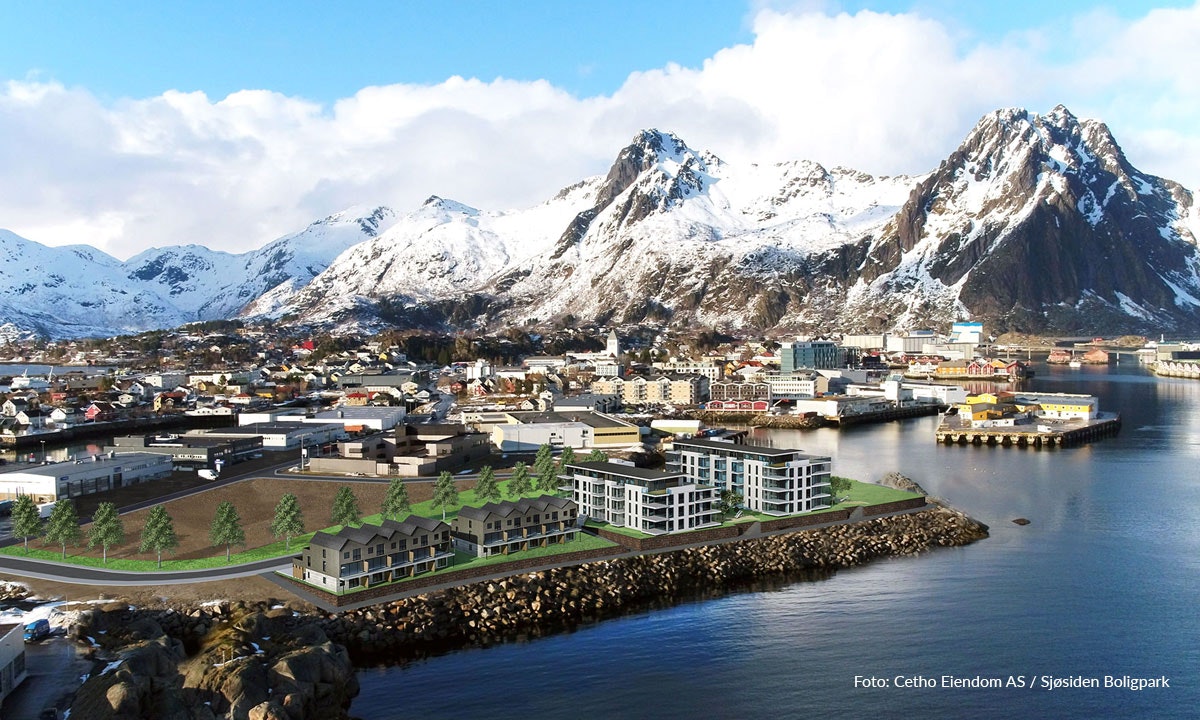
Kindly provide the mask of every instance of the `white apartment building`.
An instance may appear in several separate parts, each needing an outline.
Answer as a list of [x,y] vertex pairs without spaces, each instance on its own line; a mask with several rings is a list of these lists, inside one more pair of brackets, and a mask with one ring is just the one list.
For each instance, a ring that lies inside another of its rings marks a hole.
[[714,484],[720,491],[731,490],[743,496],[743,508],[773,515],[789,515],[825,509],[831,506],[830,480],[832,463],[830,457],[805,454],[798,450],[753,446],[722,439],[676,439],[667,453],[667,470],[684,474],[690,481]]
[[723,365],[712,362],[674,361],[656,362],[652,364],[653,369],[669,374],[695,374],[707,377],[711,383],[721,379],[723,371]]
[[829,379],[821,374],[808,374],[768,376],[764,379],[769,389],[769,396],[771,400],[810,398],[829,392]]
[[569,465],[559,479],[571,489],[581,515],[616,526],[629,528],[653,535],[717,526],[717,490],[712,484],[692,481],[682,473],[650,470],[612,462],[583,462]]
[[706,376],[692,374],[688,375],[646,377],[598,379],[593,382],[591,389],[596,394],[619,394],[626,404],[665,403],[680,405],[696,405],[708,398],[709,390],[709,380]]

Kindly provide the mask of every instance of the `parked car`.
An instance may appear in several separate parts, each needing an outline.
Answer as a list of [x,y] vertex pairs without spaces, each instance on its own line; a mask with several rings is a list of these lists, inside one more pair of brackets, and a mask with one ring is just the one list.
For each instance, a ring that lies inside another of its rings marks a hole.
[[26,625],[24,633],[24,642],[35,642],[44,639],[50,635],[50,626],[48,620],[44,619],[38,619]]

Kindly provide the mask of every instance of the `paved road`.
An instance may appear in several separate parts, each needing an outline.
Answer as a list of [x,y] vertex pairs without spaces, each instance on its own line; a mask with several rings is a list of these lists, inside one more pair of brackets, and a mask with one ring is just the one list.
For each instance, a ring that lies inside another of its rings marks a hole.
[[290,557],[274,558],[245,564],[186,571],[144,572],[121,571],[75,565],[66,565],[47,561],[9,556],[0,556],[0,575],[43,579],[72,584],[90,585],[135,586],[178,584],[213,581],[252,576],[279,569],[286,570],[291,568]]

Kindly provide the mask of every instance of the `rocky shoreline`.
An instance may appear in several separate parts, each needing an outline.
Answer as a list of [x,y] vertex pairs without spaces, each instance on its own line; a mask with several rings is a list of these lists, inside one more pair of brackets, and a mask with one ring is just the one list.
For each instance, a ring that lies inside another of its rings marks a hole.
[[75,696],[72,715],[97,720],[150,717],[168,720],[211,720],[229,718],[262,720],[345,719],[357,688],[353,667],[403,662],[427,655],[557,633],[607,618],[698,598],[713,597],[760,583],[818,577],[882,557],[909,555],[940,547],[963,546],[988,536],[986,526],[944,505],[923,510],[847,524],[652,554],[623,557],[471,584],[352,611],[325,613],[273,604],[227,603],[190,608],[140,609],[113,603],[81,614],[75,637],[96,649],[97,667]]

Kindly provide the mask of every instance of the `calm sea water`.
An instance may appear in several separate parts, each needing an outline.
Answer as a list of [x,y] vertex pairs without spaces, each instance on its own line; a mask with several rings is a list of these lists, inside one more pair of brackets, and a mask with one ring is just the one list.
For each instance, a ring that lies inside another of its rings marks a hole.
[[[1134,364],[1106,368],[1039,368],[1030,390],[1097,393],[1104,409],[1122,413],[1121,435],[1079,448],[1056,450],[938,446],[932,440],[936,417],[835,432],[771,432],[773,443],[833,455],[836,473],[872,481],[896,469],[991,526],[991,538],[966,548],[941,550],[840,572],[828,580],[790,584],[771,591],[747,592],[598,623],[570,634],[436,657],[409,665],[360,671],[362,692],[350,711],[363,719],[457,718],[801,718],[832,713],[839,717],[1053,717],[1057,718],[1196,717],[1200,695],[1200,382],[1156,379]],[[1108,676],[1170,677],[1170,689],[1044,689],[1042,676]],[[1024,679],[1025,688],[957,689],[940,687],[941,676]],[[939,687],[904,689],[894,687],[896,676],[931,678]],[[855,675],[884,678],[887,688],[855,687]],[[1019,516],[1033,521],[1023,528],[1010,522]]]

